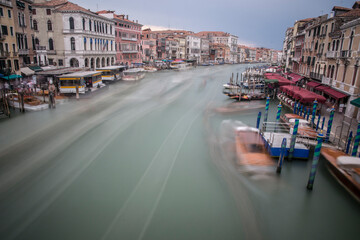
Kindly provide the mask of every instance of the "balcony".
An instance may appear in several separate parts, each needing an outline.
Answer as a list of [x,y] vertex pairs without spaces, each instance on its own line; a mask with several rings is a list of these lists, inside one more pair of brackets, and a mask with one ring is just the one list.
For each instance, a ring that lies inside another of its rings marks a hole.
[[322,84],[331,85],[332,80],[331,82],[331,80],[332,79],[324,76],[322,78],[322,82],[321,80]]
[[332,39],[337,39],[341,37],[341,31],[334,31],[329,33],[329,37],[334,38]]
[[0,34],[0,41],[1,41],[5,40],[5,36],[1,33]]
[[322,53],[318,53],[315,55],[319,58],[321,58],[322,57]]
[[0,51],[0,58],[6,58],[10,57],[10,52],[2,51]]
[[47,50],[47,54],[50,55],[56,55],[56,50]]
[[322,81],[323,75],[324,74],[319,74],[314,72],[310,72],[310,77],[316,80]]
[[344,50],[340,52],[340,58],[350,58],[351,56],[351,51],[349,50]]
[[29,53],[29,49],[19,49],[19,55],[28,55]]
[[131,53],[138,53],[138,51],[136,50],[122,50],[122,53],[126,53],[124,54]]
[[12,6],[12,2],[9,0],[0,0],[0,3],[3,5],[7,6],[11,8]]
[[329,51],[327,52],[326,53],[326,58],[336,58],[337,56],[337,52],[335,51]]
[[293,57],[293,61],[295,62],[299,62],[300,61],[300,57]]
[[139,39],[135,38],[123,37],[120,38],[123,40],[132,41],[136,41]]

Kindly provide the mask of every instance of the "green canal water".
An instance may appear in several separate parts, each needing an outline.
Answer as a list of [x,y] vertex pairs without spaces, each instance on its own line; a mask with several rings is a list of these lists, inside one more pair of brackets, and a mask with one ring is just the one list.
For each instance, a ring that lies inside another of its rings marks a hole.
[[[92,94],[83,96],[79,101],[74,100],[58,105],[56,109],[15,115],[10,119],[0,120],[0,239],[131,239],[341,239],[354,239],[360,235],[360,206],[336,181],[327,170],[325,163],[321,158],[313,192],[306,191],[306,186],[312,161],[301,161],[285,162],[281,175],[271,172],[245,172],[234,164],[233,126],[239,121],[254,127],[258,111],[264,111],[264,101],[235,103],[222,94],[222,84],[228,82],[231,73],[241,72],[250,65],[226,65],[210,67],[199,67],[185,72],[165,71],[147,74],[146,78],[136,83],[131,84],[120,82]],[[269,120],[275,119],[277,101],[271,101]],[[228,106],[238,111],[225,113],[220,110]]]

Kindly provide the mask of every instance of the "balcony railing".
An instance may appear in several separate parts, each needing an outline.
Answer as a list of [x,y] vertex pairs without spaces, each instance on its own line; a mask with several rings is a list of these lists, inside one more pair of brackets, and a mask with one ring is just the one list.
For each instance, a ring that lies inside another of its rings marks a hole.
[[136,38],[125,37],[121,37],[122,40],[135,41],[139,40]]
[[122,50],[122,53],[138,53],[138,51],[136,50]]
[[10,56],[10,52],[2,51],[0,51],[0,58],[6,58]]
[[336,58],[337,56],[337,52],[335,51],[329,51],[326,53],[326,57],[329,58]]
[[0,3],[9,7],[12,7],[12,2],[9,0],[0,0]]
[[344,50],[340,52],[340,58],[350,58],[351,56],[351,51],[349,50]]
[[56,50],[47,50],[47,54],[50,55],[56,55]]
[[19,55],[28,55],[29,53],[29,49],[19,49]]
[[36,46],[36,50],[46,50],[46,46]]
[[316,73],[314,72],[310,72],[310,77],[314,79],[322,81],[323,75],[323,74]]
[[5,36],[1,33],[0,34],[0,41],[5,40]]

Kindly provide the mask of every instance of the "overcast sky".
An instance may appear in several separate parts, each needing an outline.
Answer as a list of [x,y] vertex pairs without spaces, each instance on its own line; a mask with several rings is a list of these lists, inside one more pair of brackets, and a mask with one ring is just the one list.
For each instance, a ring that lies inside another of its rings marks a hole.
[[281,51],[286,28],[293,26],[296,20],[317,16],[330,13],[333,6],[341,6],[351,8],[355,1],[347,0],[240,0],[181,0],[179,1],[169,0],[69,0],[93,11],[100,10],[114,10],[119,14],[129,15],[129,19],[134,20],[138,20],[141,24],[149,26],[159,26],[167,28],[182,29],[188,30],[196,32],[203,31],[224,31],[239,36],[239,42],[245,44],[276,49]]

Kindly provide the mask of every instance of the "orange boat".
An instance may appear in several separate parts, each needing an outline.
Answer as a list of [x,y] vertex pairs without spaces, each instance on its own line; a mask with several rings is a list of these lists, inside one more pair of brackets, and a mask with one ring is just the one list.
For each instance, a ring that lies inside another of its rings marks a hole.
[[341,151],[334,149],[324,147],[321,149],[321,153],[327,161],[327,165],[330,172],[346,190],[360,202],[360,158],[350,156]]
[[246,167],[247,170],[251,170],[255,171],[268,169],[266,170],[274,171],[273,167],[275,164],[274,160],[271,157],[266,150],[264,143],[257,128],[250,127],[246,126],[241,126],[236,129],[236,143],[237,163],[238,165]]

